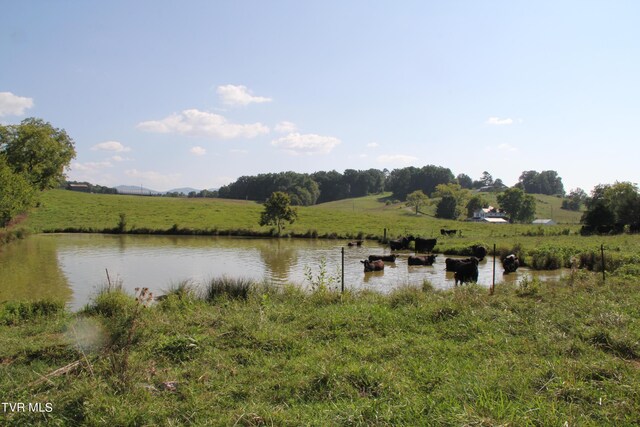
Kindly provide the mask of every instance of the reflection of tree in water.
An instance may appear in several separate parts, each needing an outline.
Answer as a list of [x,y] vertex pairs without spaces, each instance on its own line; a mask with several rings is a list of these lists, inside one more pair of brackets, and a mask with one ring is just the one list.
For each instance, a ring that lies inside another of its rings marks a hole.
[[291,242],[278,239],[266,239],[262,240],[253,240],[252,243],[256,243],[256,249],[258,249],[265,266],[266,272],[266,276],[276,282],[283,283],[289,282],[289,278],[292,266],[296,264],[298,259],[298,251],[295,244]]
[[5,245],[0,253],[0,301],[15,300],[37,300],[49,298],[59,301],[67,302],[71,300],[72,291],[58,261],[56,240],[48,236],[32,236],[26,239],[14,242],[9,245]]

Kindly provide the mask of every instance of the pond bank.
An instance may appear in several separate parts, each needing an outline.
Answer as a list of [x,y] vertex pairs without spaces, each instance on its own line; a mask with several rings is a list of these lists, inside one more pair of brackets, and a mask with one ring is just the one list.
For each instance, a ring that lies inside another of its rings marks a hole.
[[499,287],[493,297],[479,286],[463,286],[448,291],[401,288],[387,295],[368,292],[335,293],[323,289],[309,294],[294,288],[260,289],[240,295],[221,294],[208,301],[193,297],[187,292],[173,294],[160,303],[148,306],[116,291],[98,296],[83,312],[74,315],[54,310],[15,317],[13,321],[0,323],[0,332],[6,339],[0,351],[3,373],[0,379],[4,400],[49,403],[53,410],[43,413],[3,413],[3,425],[100,424],[107,419],[114,425],[207,425],[334,425],[338,424],[387,425],[543,425],[635,425],[640,423],[640,400],[637,395],[640,322],[636,312],[640,302],[639,282],[613,280],[604,286],[594,274],[584,273],[569,286],[565,281]]

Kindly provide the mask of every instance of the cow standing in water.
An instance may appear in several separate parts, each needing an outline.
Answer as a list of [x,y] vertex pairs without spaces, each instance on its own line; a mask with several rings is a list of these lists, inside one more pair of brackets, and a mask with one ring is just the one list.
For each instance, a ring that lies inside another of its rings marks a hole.
[[455,272],[459,266],[460,265],[464,263],[473,262],[477,265],[480,261],[475,257],[471,257],[463,259],[451,258],[446,258],[445,261],[446,271]]
[[393,254],[390,255],[370,255],[369,254],[368,259],[370,262],[378,260],[381,260],[385,262],[395,262],[397,258],[397,255]]
[[416,239],[412,236],[407,236],[409,237],[404,237],[394,240],[389,241],[390,249],[393,250],[404,250],[408,249],[409,245],[409,243]]
[[368,260],[364,260],[360,262],[364,264],[364,272],[379,271],[385,270],[384,269],[384,262],[381,260],[370,261]]
[[459,281],[460,285],[461,284],[469,282],[477,282],[478,278],[478,258],[472,257],[467,261],[459,263],[456,269],[454,274],[455,284],[457,286]]
[[433,254],[432,255],[422,256],[409,256],[408,261],[408,265],[412,265],[431,266],[435,261],[436,256],[437,255]]
[[433,238],[434,239],[415,238],[415,251],[418,252],[425,252],[430,253],[433,249],[437,243],[437,239]]
[[504,269],[504,274],[508,274],[516,271],[519,266],[519,260],[515,254],[511,254],[507,256],[502,260],[502,264]]

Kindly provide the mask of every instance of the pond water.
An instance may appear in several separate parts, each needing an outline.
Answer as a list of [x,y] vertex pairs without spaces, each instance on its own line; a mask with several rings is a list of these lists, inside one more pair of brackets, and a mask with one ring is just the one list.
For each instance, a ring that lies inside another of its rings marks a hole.
[[[99,289],[107,284],[107,273],[112,283],[121,282],[124,288],[133,294],[134,287],[149,287],[154,294],[162,294],[173,285],[187,279],[201,287],[213,278],[222,276],[247,278],[279,285],[291,283],[309,288],[308,270],[315,279],[321,271],[320,265],[324,261],[327,275],[336,278],[336,286],[340,287],[341,248],[345,249],[345,289],[368,289],[384,292],[407,285],[420,286],[426,279],[437,289],[454,287],[453,273],[444,272],[445,255],[438,255],[434,266],[407,266],[408,253],[401,254],[395,263],[386,263],[384,271],[364,273],[360,261],[372,254],[389,254],[389,249],[373,241],[367,241],[360,247],[347,247],[345,240],[280,239],[197,236],[147,236],[80,234],[37,235],[0,247],[0,301],[37,299],[49,296],[66,301],[71,309],[79,309],[93,297]],[[517,281],[525,275],[537,276],[542,280],[559,277],[561,271],[539,272],[521,268],[514,274],[503,275],[500,263],[496,262],[496,283]],[[493,258],[488,256],[479,266],[479,284],[487,287],[491,286],[493,275]]]

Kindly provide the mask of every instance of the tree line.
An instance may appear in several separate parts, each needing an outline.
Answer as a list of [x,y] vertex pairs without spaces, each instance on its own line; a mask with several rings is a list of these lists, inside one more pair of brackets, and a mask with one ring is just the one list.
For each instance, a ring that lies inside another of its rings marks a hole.
[[[243,176],[234,182],[215,191],[192,192],[188,197],[215,197],[253,200],[263,202],[278,192],[286,194],[291,204],[304,206],[390,191],[394,199],[404,201],[420,214],[420,207],[428,203],[436,204],[436,217],[456,219],[465,214],[470,218],[476,210],[489,205],[480,193],[472,193],[472,189],[499,192],[497,200],[501,208],[507,212],[512,222],[529,222],[535,213],[535,200],[530,193],[564,196],[562,208],[576,210],[586,207],[582,219],[584,233],[599,232],[640,231],[640,195],[636,184],[625,182],[596,185],[589,197],[583,189],[572,189],[566,197],[561,178],[556,171],[524,171],[515,185],[508,189],[500,179],[495,179],[486,170],[478,180],[473,180],[466,174],[453,175],[450,169],[440,166],[429,165],[421,167],[408,167],[391,170],[368,169],[364,170],[347,169],[342,173],[335,171],[321,171],[310,174],[293,172],[269,173],[252,176]],[[76,154],[74,142],[65,131],[37,118],[27,118],[17,125],[0,126],[0,226],[4,226],[14,217],[34,204],[38,192],[65,184],[85,184],[91,192],[114,193],[114,189],[94,184],[64,181],[64,171]]]

